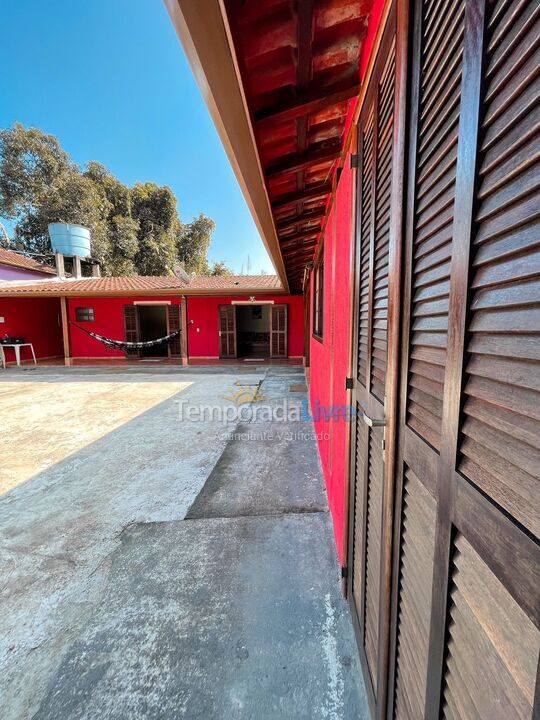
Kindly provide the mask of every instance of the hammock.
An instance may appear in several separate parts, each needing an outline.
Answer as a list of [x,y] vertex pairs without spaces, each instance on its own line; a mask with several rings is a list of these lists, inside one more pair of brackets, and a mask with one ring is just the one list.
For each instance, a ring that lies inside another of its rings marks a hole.
[[115,348],[128,350],[146,348],[170,342],[180,335],[181,331],[179,330],[173,332],[163,337],[148,341],[132,342],[123,341],[107,338],[91,331],[73,322],[70,323],[90,336],[99,341],[108,348]]

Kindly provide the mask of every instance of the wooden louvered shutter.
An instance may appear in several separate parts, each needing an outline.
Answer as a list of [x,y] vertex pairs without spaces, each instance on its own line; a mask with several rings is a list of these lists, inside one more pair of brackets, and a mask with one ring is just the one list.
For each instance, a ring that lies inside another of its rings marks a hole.
[[275,304],[270,307],[270,353],[272,358],[287,358],[287,314],[288,306],[285,304]]
[[[393,447],[397,368],[395,362],[399,325],[399,262],[403,136],[401,125],[396,127],[396,109],[402,101],[396,66],[398,57],[400,72],[404,73],[404,40],[396,41],[396,22],[397,4],[393,4],[388,18],[378,58],[372,73],[358,125],[358,166],[357,177],[356,266],[354,297],[355,348],[353,401],[356,412],[351,434],[349,547],[348,566],[350,570],[348,592],[371,708],[378,714],[384,706],[386,694],[389,572],[392,505]],[[384,427],[386,411],[391,419],[389,425]],[[394,281],[390,292],[388,279],[392,277]],[[406,21],[401,28],[406,38]]]
[[219,317],[219,350],[221,358],[235,358],[237,354],[236,345],[236,309],[234,305],[220,305],[218,309]]
[[[123,309],[124,315],[124,333],[126,342],[139,342],[140,333],[139,330],[139,319],[137,306],[133,305],[125,305]],[[126,349],[125,352],[126,357],[130,358],[139,357],[140,355],[140,350],[136,349]]]
[[[167,314],[168,334],[178,330],[184,330],[181,327],[181,305],[170,305],[167,308]],[[169,357],[174,358],[181,357],[181,337],[180,335],[170,342],[168,350]]]
[[540,517],[540,231],[538,72],[540,34],[538,5],[520,0],[417,0],[416,5],[405,269],[402,386],[398,457],[391,652],[388,715],[399,718],[506,719],[539,716],[538,660],[540,647],[540,556],[538,540]]

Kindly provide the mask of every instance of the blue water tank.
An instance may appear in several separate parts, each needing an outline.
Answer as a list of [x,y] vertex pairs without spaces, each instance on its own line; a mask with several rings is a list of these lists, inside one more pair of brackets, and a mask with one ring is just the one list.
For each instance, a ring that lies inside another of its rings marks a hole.
[[82,258],[89,257],[91,253],[90,234],[90,230],[82,226],[68,223],[50,223],[48,227],[53,252],[59,252],[67,256],[78,256]]

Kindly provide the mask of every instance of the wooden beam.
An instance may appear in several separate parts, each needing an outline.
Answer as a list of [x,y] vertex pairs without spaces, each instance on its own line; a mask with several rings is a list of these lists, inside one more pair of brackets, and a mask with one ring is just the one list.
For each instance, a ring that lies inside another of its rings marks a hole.
[[286,122],[340,103],[355,97],[360,92],[360,83],[351,84],[349,80],[344,86],[342,82],[340,87],[326,88],[318,88],[309,91],[289,101],[260,110],[255,115],[255,120],[258,126],[262,127],[275,122]]
[[281,239],[280,245],[281,249],[288,246],[292,244],[297,244],[298,241],[310,238],[315,238],[319,235],[321,231],[320,227],[293,234],[288,236]]
[[313,187],[287,194],[275,199],[272,204],[274,210],[276,211],[295,205],[300,202],[322,198],[332,193],[332,185],[328,183],[313,188]]
[[70,343],[69,322],[67,300],[65,296],[60,298],[61,317],[64,353],[64,362],[66,366],[72,365],[72,361],[70,349]]
[[294,228],[299,225],[317,220],[325,216],[325,208],[321,208],[314,211],[294,216],[277,223],[277,227],[278,233],[284,230]]
[[341,155],[341,142],[328,148],[292,155],[288,157],[283,161],[274,165],[269,166],[266,170],[266,177],[275,177],[279,175],[296,172],[303,170],[311,166],[335,161]]

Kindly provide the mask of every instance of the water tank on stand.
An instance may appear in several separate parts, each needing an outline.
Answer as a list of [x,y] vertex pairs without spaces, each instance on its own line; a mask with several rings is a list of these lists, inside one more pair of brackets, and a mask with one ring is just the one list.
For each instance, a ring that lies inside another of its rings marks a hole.
[[52,223],[48,225],[49,235],[53,251],[69,257],[74,257],[86,258],[90,257],[91,253],[90,230],[82,226],[68,223]]

